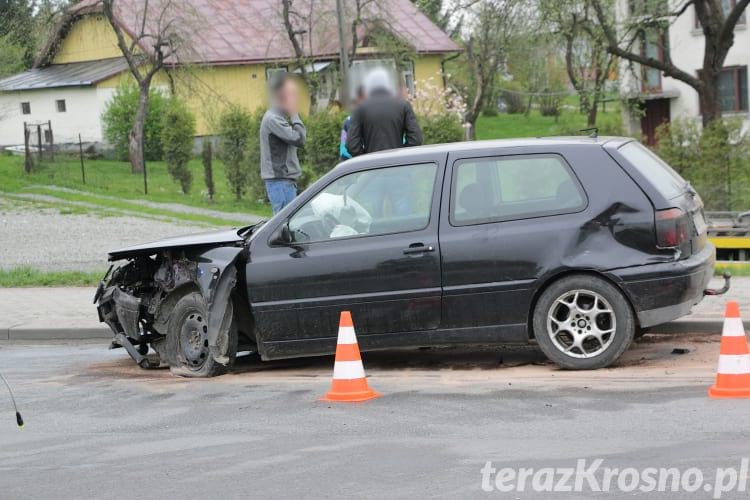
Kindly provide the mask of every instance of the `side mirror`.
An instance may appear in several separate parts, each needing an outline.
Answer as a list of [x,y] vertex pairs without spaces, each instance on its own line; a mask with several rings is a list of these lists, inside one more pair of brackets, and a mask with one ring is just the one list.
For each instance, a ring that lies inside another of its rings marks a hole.
[[270,241],[271,245],[284,246],[291,246],[293,243],[293,237],[287,221],[276,231]]

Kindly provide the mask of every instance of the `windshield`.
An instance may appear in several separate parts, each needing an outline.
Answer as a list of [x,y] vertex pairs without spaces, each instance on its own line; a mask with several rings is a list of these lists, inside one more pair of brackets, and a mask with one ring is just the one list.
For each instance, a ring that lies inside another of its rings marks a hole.
[[619,149],[620,153],[625,157],[628,162],[653,184],[659,193],[667,199],[672,199],[684,193],[687,183],[684,179],[665,162],[650,150],[638,142],[633,141],[628,143]]

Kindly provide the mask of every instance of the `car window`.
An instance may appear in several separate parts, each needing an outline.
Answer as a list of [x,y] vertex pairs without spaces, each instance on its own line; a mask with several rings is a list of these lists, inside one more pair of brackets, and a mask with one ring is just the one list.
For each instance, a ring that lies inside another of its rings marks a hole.
[[341,238],[404,232],[424,229],[428,224],[437,168],[436,164],[418,164],[382,168],[349,174],[334,181],[304,205],[290,218],[289,227],[295,242],[323,241]]
[[524,155],[466,160],[459,163],[454,171],[454,184],[451,202],[451,224],[464,225],[574,212],[585,207],[585,199],[582,189],[567,164],[558,155]]
[[659,193],[667,199],[670,199],[680,195],[685,192],[687,182],[665,162],[643,145],[634,141],[626,144],[618,150],[631,165],[642,175],[651,182]]

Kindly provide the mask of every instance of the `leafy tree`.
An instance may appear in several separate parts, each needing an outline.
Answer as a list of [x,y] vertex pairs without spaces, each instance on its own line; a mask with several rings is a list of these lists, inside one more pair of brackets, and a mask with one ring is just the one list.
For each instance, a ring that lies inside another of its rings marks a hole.
[[[12,54],[3,53],[0,57],[3,63],[10,59],[12,68],[25,68],[30,67],[34,59],[36,47],[34,37],[29,35],[33,32],[34,24],[32,1],[26,0],[0,0],[0,37],[4,42],[3,49],[11,46]],[[0,72],[11,73],[0,66]],[[20,56],[20,60],[14,60],[10,56]]]
[[162,137],[164,156],[170,176],[179,183],[184,194],[188,194],[192,184],[192,173],[188,167],[188,163],[192,155],[193,143],[195,132],[195,118],[182,102],[173,97],[168,103],[166,111],[163,116]]
[[659,155],[692,184],[700,194],[708,210],[724,211],[739,210],[746,208],[750,201],[750,134],[742,132],[742,121],[737,119],[717,120],[704,127],[692,120],[678,119],[657,128],[658,143],[655,149]]
[[[253,115],[239,106],[230,106],[219,119],[218,133],[220,142],[219,156],[224,164],[228,183],[237,201],[241,200],[242,196],[246,191],[249,183],[250,175],[250,165],[251,151],[253,147]],[[260,168],[258,163],[255,168]],[[260,140],[256,138],[256,143]]]
[[145,126],[149,112],[149,102],[151,95],[151,85],[155,76],[169,65],[173,66],[192,51],[192,47],[190,34],[195,28],[189,18],[191,11],[178,2],[170,0],[145,0],[137,3],[139,9],[127,35],[119,20],[124,16],[115,14],[115,0],[101,0],[103,13],[116,35],[118,46],[128,64],[131,76],[137,84],[138,96],[136,111],[129,135],[128,146],[132,172],[145,172]]
[[[631,11],[624,22],[617,22],[613,13],[614,9],[613,0],[585,0],[592,8],[597,22],[605,38],[608,52],[631,63],[659,70],[666,76],[674,78],[692,87],[698,94],[701,105],[703,124],[707,125],[723,116],[719,88],[720,77],[728,52],[734,44],[734,29],[750,4],[750,0],[739,0],[727,2],[719,0],[681,0],[673,2],[658,2],[646,0],[635,0],[628,3]],[[694,16],[705,39],[701,70],[696,73],[693,68],[680,68],[671,60],[668,43],[668,27],[680,16]],[[652,57],[643,50],[646,38],[654,43],[664,54],[663,58]]]
[[204,140],[202,147],[202,160],[204,171],[204,179],[207,191],[210,203],[214,201],[215,189],[213,174],[213,148],[210,140]]
[[606,83],[614,66],[615,58],[607,49],[607,39],[596,21],[594,12],[588,2],[579,0],[561,0],[554,2],[542,2],[540,6],[542,15],[542,26],[552,30],[553,35],[565,48],[565,63],[567,74],[571,84],[579,95],[581,112],[587,115],[587,126],[592,127],[596,124],[599,102],[604,96]]
[[25,66],[24,63],[25,51],[24,47],[13,42],[11,35],[0,36],[0,78],[12,75],[19,72],[23,71]]
[[339,143],[342,124],[347,114],[328,111],[313,114],[306,120],[307,136],[301,159],[310,169],[315,178],[322,176],[333,168],[339,161]]
[[[138,108],[139,91],[137,87],[125,84],[119,87],[107,105],[102,116],[105,137],[109,143],[113,145],[116,153],[121,159],[127,159],[129,152],[129,138],[132,124]],[[144,126],[144,152],[146,159],[150,161],[161,160],[163,155],[162,140],[162,115],[167,103],[165,97],[159,92],[153,89],[149,93],[150,104]]]

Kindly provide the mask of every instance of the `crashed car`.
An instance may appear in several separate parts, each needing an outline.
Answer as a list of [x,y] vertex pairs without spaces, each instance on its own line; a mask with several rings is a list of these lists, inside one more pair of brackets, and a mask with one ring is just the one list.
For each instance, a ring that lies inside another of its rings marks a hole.
[[725,292],[705,288],[713,274],[714,249],[707,239],[702,200],[686,181],[640,143],[626,138],[551,138],[462,143],[411,148],[367,155],[338,165],[270,220],[248,227],[170,239],[115,251],[108,256],[115,263],[95,293],[100,319],[112,328],[115,347],[122,347],[143,367],[167,366],[180,376],[210,377],[231,366],[238,352],[255,351],[264,360],[334,353],[340,311],[352,311],[361,351],[402,347],[536,342],[549,359],[567,369],[595,369],[613,364],[644,329],[681,317],[706,295]]

